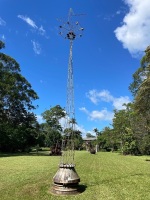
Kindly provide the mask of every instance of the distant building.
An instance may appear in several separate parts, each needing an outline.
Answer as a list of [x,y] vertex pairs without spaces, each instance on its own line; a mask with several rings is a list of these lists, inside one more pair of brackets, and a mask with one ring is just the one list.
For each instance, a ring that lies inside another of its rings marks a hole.
[[96,137],[85,137],[87,138],[83,138],[84,144],[85,142],[86,150],[89,151],[90,151],[91,146],[91,142],[96,140]]

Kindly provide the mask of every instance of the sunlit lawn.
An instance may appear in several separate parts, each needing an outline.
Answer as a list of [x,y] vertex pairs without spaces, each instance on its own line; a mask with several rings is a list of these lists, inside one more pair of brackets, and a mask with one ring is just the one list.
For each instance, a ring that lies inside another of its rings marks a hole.
[[80,185],[82,185],[86,188],[84,192],[78,195],[74,196],[54,196],[49,192],[52,186],[52,179],[56,172],[57,171],[60,157],[56,157],[44,155],[46,152],[36,155],[14,155],[0,154],[0,199],[3,200],[59,200],[63,199],[78,200],[125,200],[150,200],[150,161],[145,161],[150,159],[148,156],[123,156],[116,153],[110,153],[100,152],[95,155],[89,153],[85,151],[80,151],[75,153],[76,166],[76,170],[81,179]]

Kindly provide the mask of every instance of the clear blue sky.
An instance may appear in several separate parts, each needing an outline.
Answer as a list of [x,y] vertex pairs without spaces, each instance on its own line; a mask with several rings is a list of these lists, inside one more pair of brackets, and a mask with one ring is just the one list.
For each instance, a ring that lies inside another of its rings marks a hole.
[[40,114],[51,107],[59,104],[62,108],[66,106],[66,97],[67,73],[69,53],[69,41],[61,37],[58,33],[58,28],[61,24],[57,19],[67,20],[69,9],[72,8],[75,14],[82,14],[75,18],[85,28],[83,37],[74,41],[73,52],[75,107],[76,118],[79,128],[84,134],[96,128],[100,130],[112,123],[113,109],[123,109],[122,104],[132,100],[132,95],[128,89],[129,85],[132,81],[132,75],[139,66],[143,52],[150,42],[150,1],[148,0],[140,1],[142,0],[42,0],[0,0],[0,39],[4,41],[6,45],[4,52],[17,60],[20,65],[22,74],[30,83],[39,96],[39,100],[34,103],[40,106],[35,112],[40,122],[41,119]]

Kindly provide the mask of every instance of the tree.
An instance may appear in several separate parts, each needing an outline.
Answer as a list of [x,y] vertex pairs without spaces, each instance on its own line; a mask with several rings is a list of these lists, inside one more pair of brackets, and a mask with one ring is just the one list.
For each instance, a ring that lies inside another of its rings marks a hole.
[[0,40],[0,49],[5,48],[5,43]]
[[150,155],[150,46],[148,46],[143,57],[141,61],[141,65],[136,71],[133,75],[133,81],[130,85],[129,88],[133,95],[134,99],[132,103],[127,104],[125,109],[121,110],[115,110],[114,112],[113,125],[112,123],[113,128],[112,130],[106,129],[103,132],[98,138],[99,145],[103,148],[109,147],[113,148],[114,144],[122,150],[122,153],[126,155],[129,154],[135,155],[140,154],[145,154]]
[[[67,143],[67,142],[71,143],[69,144],[68,145],[73,145],[75,150],[80,150],[82,148],[83,140],[81,135],[81,131],[77,130],[72,130],[72,128],[67,128],[64,130],[63,139],[65,142],[67,146]],[[72,148],[71,146],[68,147]],[[70,140],[68,141],[66,140]]]
[[140,66],[133,75],[133,82],[130,84],[129,89],[132,93],[134,97],[136,96],[140,88],[144,81],[145,83],[148,78],[149,78],[150,74],[150,47],[149,45],[145,51],[145,54],[141,60],[141,64]]
[[93,130],[96,135],[96,137],[100,134],[99,130],[96,128],[93,129]]
[[126,109],[122,110],[118,110],[120,111],[115,110],[114,113],[113,124],[112,124],[114,129],[115,135],[116,133],[117,138],[120,142],[121,149],[123,149],[124,144],[125,140],[124,142],[124,136],[126,132],[126,128],[129,127],[130,127],[130,122],[128,116],[129,114]]
[[36,141],[38,147],[40,148],[41,147],[45,147],[46,145],[46,133],[44,131],[44,123],[41,124],[37,123],[36,126],[37,131],[38,129],[37,134],[38,132],[37,136]]
[[129,154],[135,155],[142,154],[149,154],[150,152],[149,147],[150,147],[149,133],[147,129],[147,120],[141,114],[137,114],[136,109],[135,111],[134,103],[130,103],[126,105],[126,109],[118,111],[115,111],[115,113],[113,121],[113,131],[115,134],[115,138],[119,140],[117,141],[120,141],[120,147],[122,151],[122,153],[126,155]]
[[75,150],[81,150],[82,149],[83,141],[81,134],[82,134],[81,131],[77,130],[75,130],[74,133],[74,146]]
[[66,115],[65,110],[63,108],[62,109],[60,105],[57,105],[53,107],[48,110],[46,110],[46,111],[42,113],[42,117],[45,119],[47,124],[52,128],[56,130],[57,130],[61,131],[62,129],[61,125],[59,120],[62,118],[64,118]]
[[62,127],[60,123],[60,119],[65,117],[66,115],[65,110],[59,105],[57,105],[42,113],[42,115],[46,122],[42,124],[42,130],[45,136],[45,144],[50,147],[53,148],[55,148],[56,145],[61,145],[62,136],[61,135]]
[[114,129],[113,129],[109,127],[105,127],[102,132],[99,133],[97,141],[98,143],[99,149],[108,151],[112,151],[113,152],[114,150],[118,150],[119,147],[119,143],[115,133]]
[[[141,153],[143,153],[150,154],[149,148],[150,138],[150,47],[149,45],[145,51],[145,54],[142,59],[141,61],[141,65],[133,75],[133,82],[131,83],[129,88],[132,93],[134,97],[134,110],[136,114],[136,119],[138,119],[137,125],[138,129],[134,126],[136,130],[136,132],[138,136],[141,140],[139,144],[139,146]],[[140,138],[139,136],[140,134]]]
[[149,45],[145,51],[145,54],[142,59],[141,61],[141,65],[138,69],[133,75],[133,81],[130,85],[129,88],[132,93],[134,97],[134,102],[135,110],[139,113],[143,115],[143,116],[147,118],[148,125],[149,127],[150,119],[150,47]]
[[58,144],[61,144],[62,137],[59,131],[55,129],[52,129],[49,125],[45,123],[46,124],[42,124],[44,125],[45,139],[45,143],[47,147],[55,147],[57,143]]
[[90,133],[87,133],[86,136],[87,137],[91,138],[96,137]]
[[[16,60],[6,54],[0,53],[0,151],[15,151],[19,149],[23,150],[27,147],[35,143],[35,139],[36,135],[34,125],[36,122],[36,116],[30,111],[36,108],[32,103],[32,101],[38,99],[36,92],[32,89],[31,85],[21,74],[20,67]],[[5,44],[0,40],[0,49],[4,48]]]
[[130,103],[126,105],[126,109],[117,111],[115,109],[115,114],[113,120],[113,132],[115,133],[115,137],[118,141],[120,144],[120,148],[123,154],[125,155],[130,154],[135,154],[133,155],[139,154],[138,146],[137,144],[136,135],[135,131],[133,127],[133,123],[135,119],[135,114],[133,108],[133,104]]
[[149,129],[147,127],[147,120],[141,113],[137,113],[134,108],[134,104],[133,103],[133,107],[132,116],[131,114],[130,119],[131,129],[134,135],[134,139],[136,140],[137,149],[136,154],[148,154],[149,156],[150,152],[150,138]]

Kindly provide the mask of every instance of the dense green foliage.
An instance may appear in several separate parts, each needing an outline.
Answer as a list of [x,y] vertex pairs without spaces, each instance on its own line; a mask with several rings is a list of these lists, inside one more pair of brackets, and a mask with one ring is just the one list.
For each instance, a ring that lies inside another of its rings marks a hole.
[[46,111],[42,113],[43,118],[45,119],[47,124],[53,129],[57,130],[62,131],[62,129],[61,125],[59,121],[60,119],[66,116],[65,111],[60,105],[57,105],[53,107],[48,110],[46,110]]
[[98,149],[101,151],[113,151],[118,150],[119,143],[115,133],[110,127],[105,127],[101,133],[100,131],[97,138],[97,142],[99,147]]
[[123,156],[116,153],[99,152],[95,155],[90,154],[85,151],[75,151],[76,170],[81,180],[79,184],[81,188],[86,190],[84,192],[78,195],[74,196],[57,196],[50,193],[53,183],[53,177],[57,171],[60,158],[55,156],[48,157],[49,152],[45,152],[44,150],[40,153],[31,153],[27,155],[21,155],[13,154],[15,155],[6,154],[0,155],[0,199],[5,200],[77,200],[101,200],[99,199],[106,200],[150,200],[150,166],[150,162],[145,160],[149,158],[148,156]]
[[91,138],[96,137],[90,133],[86,133],[86,137],[89,138]]
[[134,98],[132,103],[127,104],[125,109],[121,110],[115,110],[113,119],[112,128],[107,127],[99,134],[97,142],[100,149],[111,150],[119,150],[125,155],[129,154],[132,155],[145,154],[150,155],[150,47],[148,47],[145,52],[145,54],[141,61],[141,65],[133,75],[133,81],[130,85],[129,88],[132,93]]
[[[76,150],[80,150],[83,148],[82,144],[83,146],[83,141],[82,137],[81,133],[82,135],[81,131],[77,130],[74,130],[70,128],[66,128],[64,131],[62,139],[67,142],[68,139],[73,141],[75,151]],[[71,146],[70,148],[72,148]]]
[[[74,148],[77,149],[81,149],[82,147],[83,140],[82,139],[81,133],[80,131],[67,128],[64,130],[63,131],[64,127],[63,128],[59,120],[63,119],[65,120],[66,113],[64,109],[59,105],[55,105],[57,106],[52,107],[48,110],[47,110],[43,113],[42,114],[43,118],[45,121],[45,123],[43,123],[40,125],[41,129],[40,130],[42,136],[43,134],[45,138],[44,141],[45,145],[43,146],[47,146],[51,148],[51,149],[57,147],[55,146],[59,146],[60,147],[62,143],[62,140],[70,139],[70,136],[73,135],[72,139],[74,140]],[[76,123],[75,119],[73,119],[69,122],[74,124]]]
[[62,129],[60,122],[60,119],[64,117],[65,117],[65,113],[64,109],[61,108],[61,106],[57,105],[42,113],[43,118],[45,121],[45,123],[43,123],[40,125],[42,129],[41,128],[41,133],[45,136],[44,145],[45,146],[52,148],[55,148],[56,145],[60,146],[61,144],[62,137],[61,133]]
[[[33,106],[32,101],[37,99],[38,97],[34,90],[32,88],[29,82],[22,76],[20,72],[21,72],[19,64],[14,59],[7,55],[0,53],[0,151],[15,151],[19,150],[23,151],[36,143],[36,128],[37,124],[35,115],[30,111],[36,108]],[[6,45],[0,40],[0,50]]]

